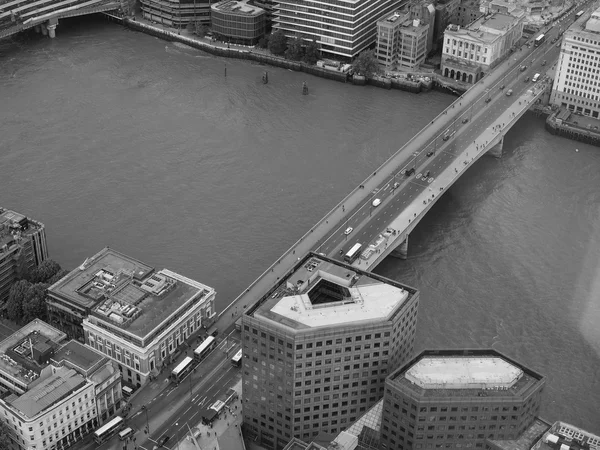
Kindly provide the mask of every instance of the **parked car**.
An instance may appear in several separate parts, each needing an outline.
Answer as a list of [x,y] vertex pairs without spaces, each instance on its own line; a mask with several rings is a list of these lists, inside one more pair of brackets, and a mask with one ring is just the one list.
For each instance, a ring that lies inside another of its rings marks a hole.
[[170,439],[170,436],[166,435],[163,435],[157,442],[158,446],[161,447],[165,445]]

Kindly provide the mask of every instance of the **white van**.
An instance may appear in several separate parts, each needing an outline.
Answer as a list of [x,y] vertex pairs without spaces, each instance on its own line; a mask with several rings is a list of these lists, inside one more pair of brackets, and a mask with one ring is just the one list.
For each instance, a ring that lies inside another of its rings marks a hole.
[[374,207],[376,207],[380,205],[381,203],[381,199],[377,198],[373,200],[372,205]]
[[537,72],[532,79],[533,84],[534,83],[537,82],[540,76],[539,72],[538,74]]
[[128,438],[130,436],[134,434],[134,430],[130,427],[128,427],[119,433],[119,440],[123,441],[124,440]]

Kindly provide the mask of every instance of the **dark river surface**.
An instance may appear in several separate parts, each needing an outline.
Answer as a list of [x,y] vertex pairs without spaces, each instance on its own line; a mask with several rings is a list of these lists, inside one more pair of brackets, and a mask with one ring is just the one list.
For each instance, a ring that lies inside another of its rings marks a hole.
[[[97,18],[59,24],[56,40],[34,35],[0,43],[0,204],[45,222],[51,257],[71,269],[107,245],[159,268],[166,267],[216,288],[218,308],[222,309],[353,188],[452,101],[453,97],[434,92],[420,95],[338,83],[284,70],[216,58],[187,47],[123,29]],[[416,349],[494,347],[546,376],[548,381],[541,413],[546,420],[562,420],[600,434],[600,149],[553,136],[545,132],[543,119],[528,115],[506,136],[503,159],[483,157],[445,194],[411,236],[408,261],[387,258],[375,271],[422,290]],[[269,70],[269,85],[260,82],[263,71]],[[305,79],[311,94],[300,95]]]

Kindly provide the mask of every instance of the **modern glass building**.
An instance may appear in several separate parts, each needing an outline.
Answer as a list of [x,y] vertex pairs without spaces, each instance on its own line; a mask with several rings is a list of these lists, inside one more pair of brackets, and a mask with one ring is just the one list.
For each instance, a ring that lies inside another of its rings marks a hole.
[[289,37],[300,37],[308,41],[315,39],[320,45],[323,56],[337,60],[348,61],[355,57],[362,51],[373,45],[377,38],[377,21],[399,8],[405,2],[397,0],[281,0],[275,6],[273,14],[274,28],[281,30]]
[[194,0],[140,0],[143,17],[148,20],[178,28],[184,28],[190,23],[199,23],[207,25],[210,24],[210,1]]
[[225,41],[243,45],[255,45],[265,33],[265,21],[266,15],[265,10],[256,6],[247,0],[224,0],[211,6],[212,22],[212,32],[216,38]]

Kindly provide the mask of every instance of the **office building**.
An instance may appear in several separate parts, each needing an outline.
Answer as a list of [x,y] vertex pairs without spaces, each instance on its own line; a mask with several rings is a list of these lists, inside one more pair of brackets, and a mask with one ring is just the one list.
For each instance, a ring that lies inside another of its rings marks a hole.
[[189,23],[194,23],[210,25],[210,1],[192,0],[140,0],[141,11],[144,18],[153,22],[170,26],[174,28],[185,29]]
[[442,350],[438,351],[424,351],[394,372],[386,379],[381,440],[381,448],[387,450],[422,448],[449,448],[468,447],[483,448],[486,439],[515,439],[533,422],[539,411],[545,378],[535,372],[494,350]]
[[403,12],[397,11],[377,22],[377,40],[376,55],[381,65],[388,70],[415,70],[426,58],[428,51],[427,47],[430,27],[428,24],[421,24],[420,19],[411,19],[411,15],[409,11]]
[[118,366],[126,383],[138,387],[146,383],[151,375],[155,375],[179,353],[179,347],[195,332],[212,324],[216,317],[214,302],[216,294],[214,289],[166,269],[158,271],[143,263],[106,247],[100,252],[49,289],[48,309],[52,312],[50,316],[69,330],[76,329],[86,344],[112,359]]
[[282,449],[292,437],[308,440],[321,432],[336,434],[347,427],[382,397],[386,376],[397,366],[408,360],[412,354],[416,327],[419,294],[417,290],[348,265],[312,253],[301,260],[264,296],[242,316],[244,426],[248,436],[255,437],[268,449]]
[[[594,434],[564,422],[556,421],[531,448],[534,450],[600,450],[600,436]],[[500,446],[489,446],[490,450],[495,450]],[[505,450],[501,448],[498,450]]]
[[600,9],[596,9],[590,16],[584,15],[579,19],[564,33],[561,50],[557,65],[557,71],[553,85],[550,100],[552,104],[565,108],[573,112],[598,119],[600,111],[600,88],[598,78],[600,51]]
[[273,14],[274,28],[281,30],[288,37],[300,37],[308,42],[314,39],[319,43],[323,57],[348,62],[377,41],[377,21],[406,4],[407,0],[281,0],[275,5]]
[[22,214],[9,210],[0,207],[0,307],[7,301],[12,284],[20,277],[24,276],[48,258],[45,230],[44,225],[27,217]]
[[457,19],[456,24],[462,26],[460,27],[465,27],[481,17],[483,14],[481,4],[481,0],[461,0],[460,4],[457,10]]
[[243,45],[255,45],[265,33],[265,19],[266,15],[265,11],[247,0],[225,0],[211,5],[212,33],[218,39],[225,41]]
[[460,4],[460,0],[438,0],[435,6],[435,19],[434,26],[433,47],[436,51],[441,48],[445,30],[451,24],[456,24],[458,15],[458,9]]
[[482,17],[465,28],[455,25],[449,25],[444,34],[444,41],[441,68],[443,75],[467,83],[476,83],[507,56],[512,48],[517,44],[522,35],[524,14],[522,10],[513,10],[514,15],[495,13]]
[[121,379],[119,371],[108,358],[75,341],[65,342],[66,335],[40,320],[34,320],[0,343],[0,419],[6,423],[11,431],[11,449],[57,449],[67,448],[79,441],[115,414],[120,407],[121,397]]

